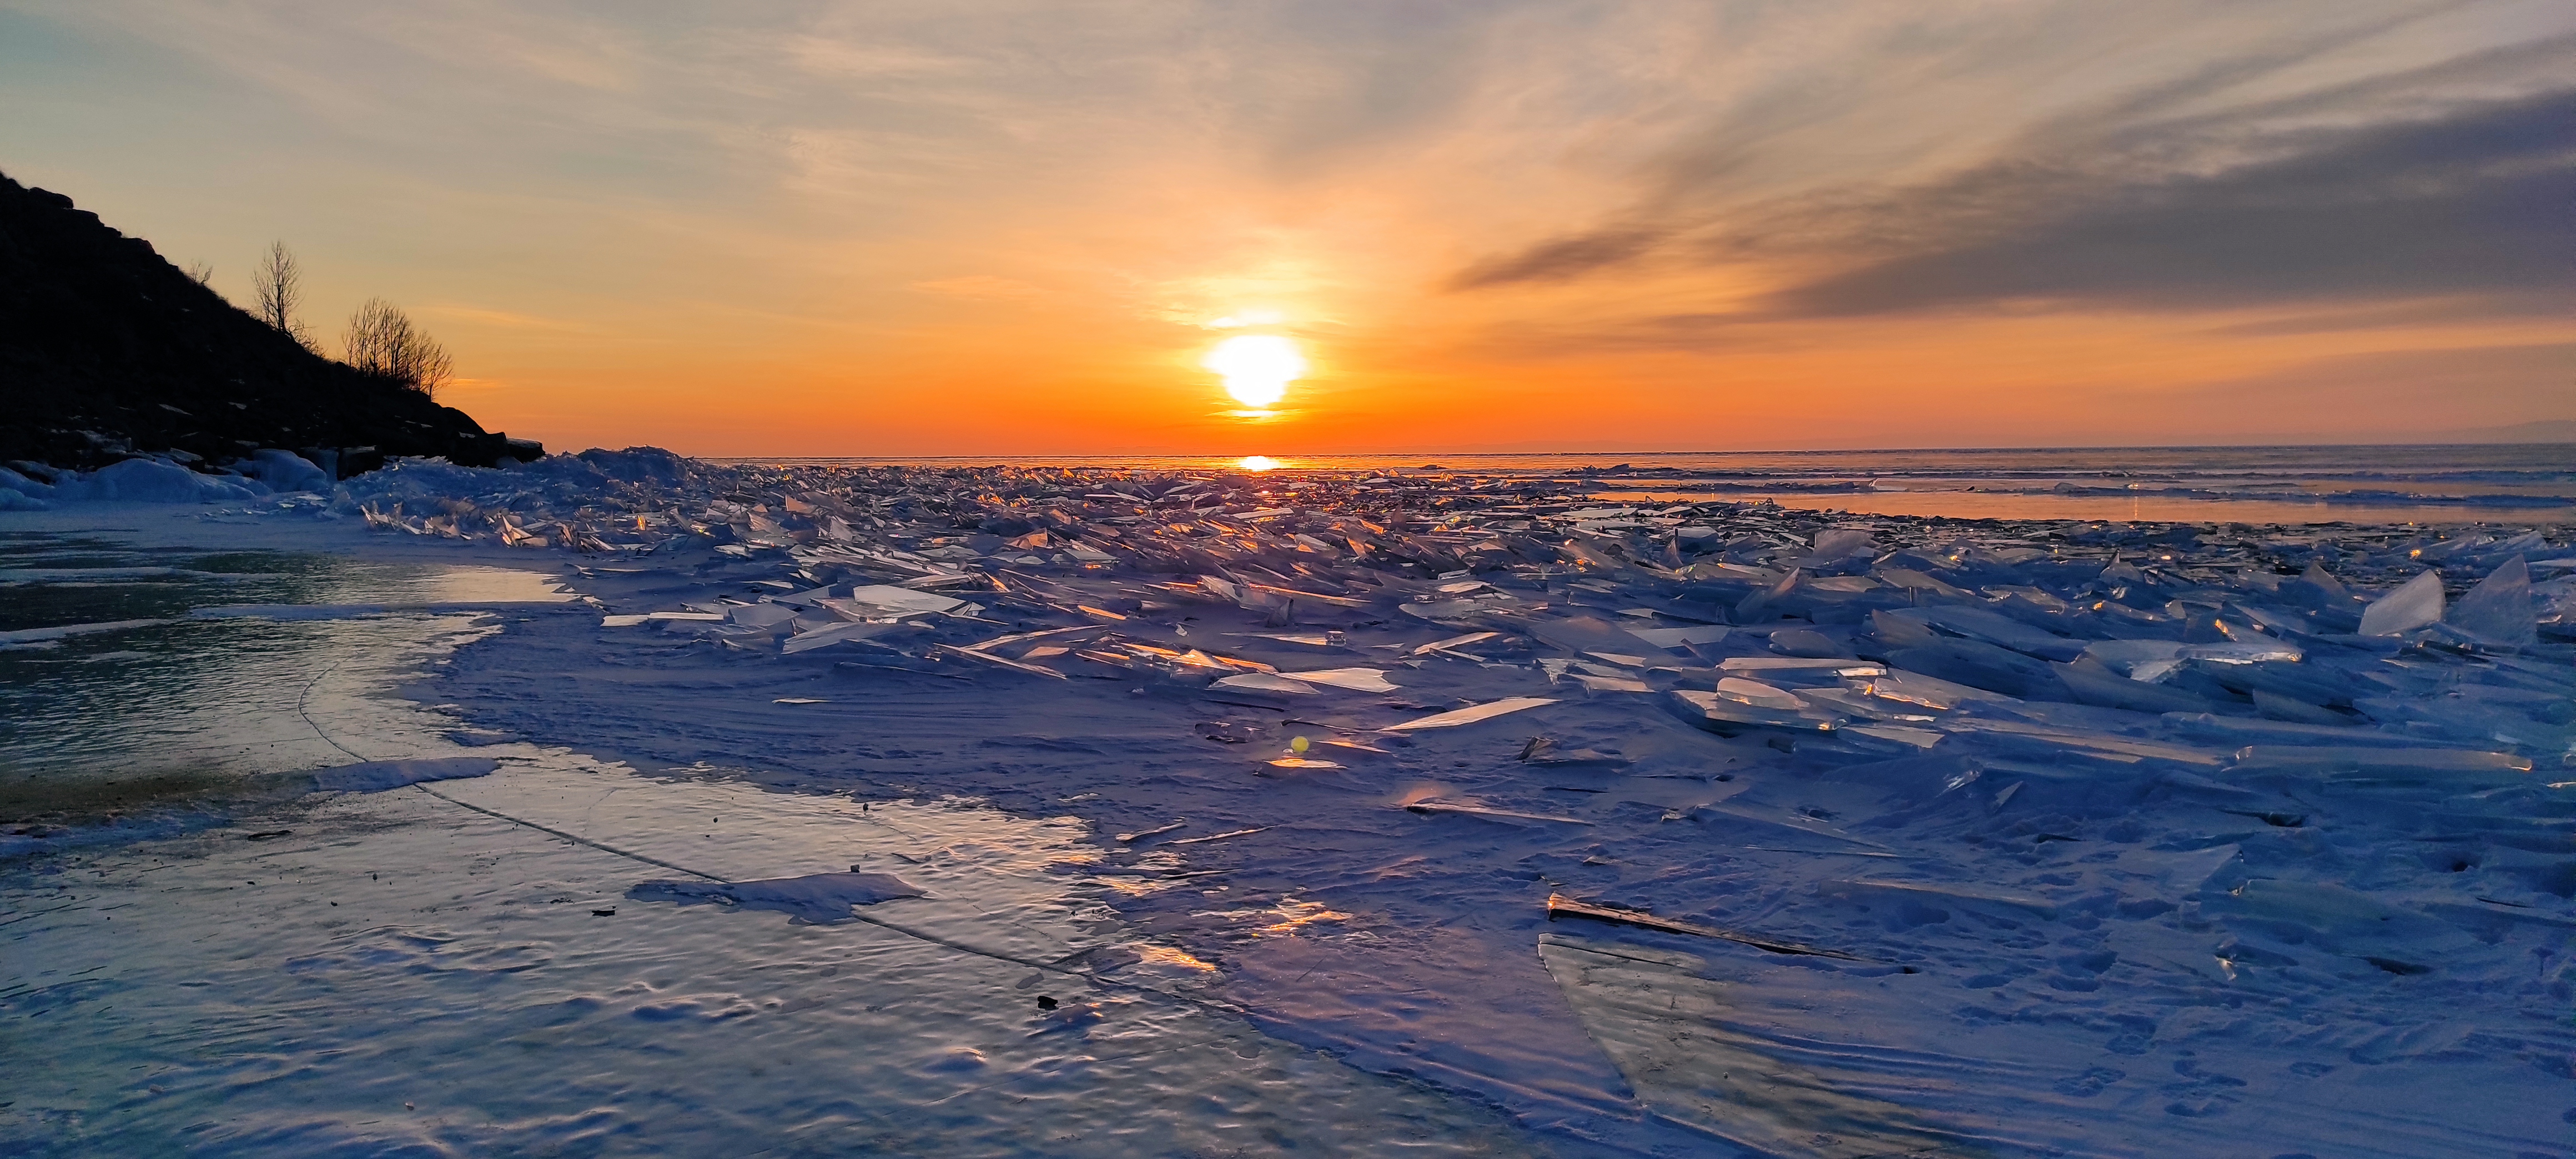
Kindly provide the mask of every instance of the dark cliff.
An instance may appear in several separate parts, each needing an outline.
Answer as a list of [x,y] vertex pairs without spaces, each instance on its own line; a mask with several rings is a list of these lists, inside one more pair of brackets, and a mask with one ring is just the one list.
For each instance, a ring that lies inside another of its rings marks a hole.
[[212,462],[233,461],[260,447],[333,453],[344,476],[394,455],[440,455],[460,464],[486,466],[505,455],[524,460],[542,453],[535,444],[484,431],[471,417],[413,390],[312,353],[189,277],[141,239],[125,237],[60,194],[24,186],[0,174],[0,458],[90,469],[140,452],[185,451]]

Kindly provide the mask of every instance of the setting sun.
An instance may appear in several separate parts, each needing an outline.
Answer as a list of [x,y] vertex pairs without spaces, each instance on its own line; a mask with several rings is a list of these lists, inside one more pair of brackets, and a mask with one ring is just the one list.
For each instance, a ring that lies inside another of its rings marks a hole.
[[1248,408],[1266,408],[1278,402],[1284,395],[1288,383],[1304,375],[1308,365],[1292,339],[1275,335],[1241,335],[1218,342],[1201,364],[1224,379],[1227,393]]

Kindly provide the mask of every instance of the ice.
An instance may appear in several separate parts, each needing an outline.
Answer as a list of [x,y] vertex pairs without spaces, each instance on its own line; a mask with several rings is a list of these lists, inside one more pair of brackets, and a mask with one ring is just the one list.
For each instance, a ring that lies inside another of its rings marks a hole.
[[[2214,706],[2207,698],[2185,691],[2160,685],[2134,675],[2123,678],[2108,666],[2080,661],[2056,667],[2058,677],[2075,699],[2086,704],[2145,712],[2206,712]],[[2169,661],[2158,660],[2139,665],[2142,671],[2152,665],[2169,665]]]
[[1810,561],[1816,563],[1829,562],[1871,550],[1876,546],[1872,533],[1866,529],[1838,528],[1818,533],[1811,546]]
[[1627,628],[1628,634],[1653,646],[1668,649],[1690,645],[1714,644],[1726,639],[1732,630],[1724,625],[1703,625],[1681,628]]
[[1787,691],[1756,681],[1735,677],[1723,677],[1716,683],[1715,694],[1722,698],[1760,707],[1795,710],[1807,707],[1806,701]]
[[774,627],[795,618],[796,612],[792,607],[775,604],[755,604],[733,607],[727,615],[730,622],[747,627],[758,628]]
[[1751,728],[1771,728],[1797,733],[1831,732],[1845,720],[1841,714],[1815,709],[1800,699],[1796,705],[1758,704],[1745,694],[1729,695],[1726,690],[1708,691],[1676,689],[1669,694],[1684,718],[1696,726],[1727,736]]
[[791,636],[780,646],[783,654],[795,654],[834,644],[870,639],[904,630],[901,624],[882,622],[854,622],[816,629]]
[[334,483],[331,475],[318,466],[291,451],[275,449],[262,449],[254,452],[243,473],[258,479],[274,492],[328,492]]
[[2509,753],[2398,747],[2289,747],[2259,744],[2246,746],[2237,753],[2231,771],[2238,774],[2279,772],[2426,775],[2493,773],[2528,773],[2534,768],[2532,759]]
[[1395,732],[1458,727],[1529,709],[1557,703],[1556,699],[1531,697],[1509,697],[1436,714],[1385,726],[1385,730]]
[[2518,553],[2483,579],[2451,607],[2444,620],[2482,639],[2507,646],[2527,646],[2537,642],[2537,616],[2532,600],[2528,564]]
[[1729,941],[1780,954],[1858,960],[1851,955],[1831,950],[1709,926],[1704,924],[1659,917],[1643,911],[1612,908],[1589,904],[1557,894],[1550,894],[1546,902],[1547,917],[1551,922],[1569,916],[1616,924]]
[[1888,617],[1917,619],[1967,638],[1996,645],[2048,660],[2067,661],[2082,653],[2086,646],[2084,641],[2072,640],[2032,627],[1985,609],[1954,605],[1937,605],[1922,608],[1894,610],[1886,613]]
[[804,923],[827,924],[852,920],[853,909],[893,900],[926,896],[923,890],[893,875],[852,871],[822,873],[796,877],[732,882],[665,880],[642,882],[631,888],[626,896],[640,901],[672,901],[684,904],[719,902],[743,909],[783,912]]
[[[52,494],[54,489],[51,484],[33,479],[5,466],[0,466],[0,491],[6,491],[28,500],[41,500]],[[40,503],[36,506],[25,509],[34,510],[47,509]]]
[[2425,571],[2370,604],[2361,616],[2357,633],[2367,636],[2399,635],[2440,621],[2443,615],[2444,588],[2438,571]]
[[79,500],[157,503],[212,503],[252,499],[266,490],[255,491],[237,479],[197,473],[178,464],[143,458],[122,461],[92,472],[57,481],[49,498],[59,501]]
[[[759,754],[740,791],[821,802],[838,840],[879,826],[852,798],[980,796],[1015,814],[1132,837],[1029,867],[1092,900],[1013,931],[965,903],[968,856],[925,842],[852,871],[895,874],[936,896],[834,908],[781,885],[780,909],[846,934],[882,921],[1047,963],[1088,949],[1068,911],[1158,930],[1164,956],[1097,950],[1158,984],[1185,978],[1274,1037],[1496,1112],[1562,1150],[1689,1154],[1729,1131],[1790,1152],[1941,1142],[1964,1153],[2090,1153],[2111,1137],[2142,1153],[2511,1154],[2555,1145],[2554,1075],[2531,1061],[2575,1049],[2550,1005],[2566,912],[2571,592],[2551,530],[2359,524],[2237,528],[1879,517],[1718,500],[1592,499],[1642,480],[1565,471],[1241,474],[1188,467],[759,466],[600,452],[491,473],[407,461],[277,515],[225,508],[149,514],[224,534],[255,521],[350,550],[519,554],[569,565],[584,603],[557,616],[513,611],[428,685],[476,730],[628,754],[681,781]],[[557,829],[739,882],[802,882],[859,856],[763,860],[735,808],[657,818],[628,789],[545,812]],[[62,669],[230,621],[33,638],[6,659]],[[69,556],[25,559],[25,585],[200,583]],[[2392,607],[2405,583],[2474,585],[2448,616],[2383,633]],[[1064,1043],[1132,1017],[1112,1006],[975,1041],[994,1060],[1022,1033]],[[635,903],[594,925],[743,918],[710,894],[691,907]],[[1029,973],[1073,1011],[1100,1004],[1014,965],[999,1000],[1025,1013]],[[506,774],[430,788],[511,813]],[[2341,888],[2379,908],[2335,917],[2291,886]],[[1769,953],[1702,930],[1843,951],[1862,961]],[[1562,968],[1575,954],[1641,964],[1631,977]],[[4,628],[164,615],[144,605]],[[608,836],[574,823],[617,807],[630,823]],[[1747,1066],[1799,1080],[1740,1091]],[[330,592],[311,605],[350,610],[379,597]],[[374,618],[315,621],[314,630],[377,630]],[[323,744],[281,707],[293,744]],[[1551,893],[1569,921],[1538,920]]]
[[1362,667],[1295,672],[1283,671],[1277,674],[1291,681],[1307,684],[1321,684],[1346,690],[1383,693],[1400,691],[1400,687],[1387,680],[1382,670]]
[[335,767],[313,774],[313,784],[319,792],[376,792],[420,783],[486,776],[500,768],[498,760],[478,757],[450,757],[368,762]]
[[1814,1156],[1820,1159],[1861,1159],[1866,1156],[1936,1154],[1954,1150],[1960,1134],[1882,1095],[1892,1085],[1881,1075],[1858,1076],[1848,1069],[1866,1053],[1824,1042],[1788,1042],[1745,1012],[1725,983],[1705,977],[1711,964],[1697,956],[1622,945],[1603,945],[1552,935],[1540,941],[1539,953],[1569,1001],[1642,1097],[1658,1109],[1752,1154]]
[[1246,673],[1217,679],[1214,686],[1297,695],[1315,695],[1317,690],[1308,682],[1281,675],[1262,673]]
[[1420,645],[1412,650],[1412,655],[1422,655],[1460,650],[1497,638],[1501,633],[1487,631],[1463,634]]
[[168,619],[133,619],[61,625],[0,631],[0,648],[50,645],[66,638],[83,634],[122,632],[154,627],[172,622]]
[[1807,672],[1857,676],[1882,674],[1885,670],[1883,666],[1855,659],[1750,656],[1746,657],[1729,657],[1719,662],[1718,669],[1730,672]]

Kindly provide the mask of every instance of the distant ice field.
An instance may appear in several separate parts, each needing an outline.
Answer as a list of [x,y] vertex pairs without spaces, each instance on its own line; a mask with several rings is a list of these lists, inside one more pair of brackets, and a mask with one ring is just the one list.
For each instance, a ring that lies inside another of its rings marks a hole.
[[[1475,454],[1297,455],[1262,449],[1286,473],[1367,471],[1400,474],[1433,471],[1585,479],[1605,502],[1771,501],[1787,507],[1869,514],[1975,518],[2267,523],[2427,523],[2565,521],[2576,517],[2576,446],[2557,444],[2491,445]],[[920,458],[728,458],[713,462],[786,465],[991,464],[1156,470],[1223,468],[1239,462],[1236,456],[1024,456]]]

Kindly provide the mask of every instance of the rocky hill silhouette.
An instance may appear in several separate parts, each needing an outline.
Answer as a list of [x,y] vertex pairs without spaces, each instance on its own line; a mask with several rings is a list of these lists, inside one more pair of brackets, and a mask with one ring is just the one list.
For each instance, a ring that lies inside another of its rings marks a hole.
[[543,453],[540,445],[485,431],[472,417],[407,387],[318,355],[230,303],[163,258],[143,239],[126,237],[64,196],[0,176],[0,458],[90,469],[140,454],[180,451],[210,463],[243,459],[259,448],[294,450],[349,475],[391,456],[442,456],[463,465],[488,466],[505,455],[525,461]]

